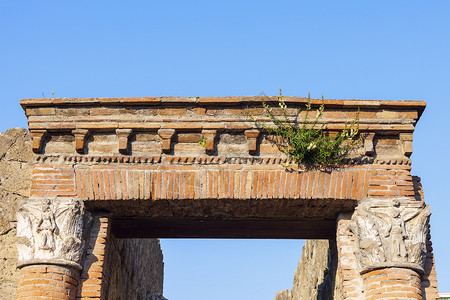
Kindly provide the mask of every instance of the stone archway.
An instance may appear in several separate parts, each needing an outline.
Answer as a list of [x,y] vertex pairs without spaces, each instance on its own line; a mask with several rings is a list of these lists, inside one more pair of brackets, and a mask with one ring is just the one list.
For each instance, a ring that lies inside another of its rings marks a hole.
[[[108,242],[111,235],[119,237],[225,237],[248,238],[319,238],[336,239],[338,254],[338,299],[379,299],[393,296],[402,299],[427,299],[436,293],[435,285],[425,288],[435,278],[429,276],[433,267],[427,243],[429,212],[410,173],[413,129],[425,107],[425,102],[404,101],[325,100],[324,128],[330,132],[343,129],[347,121],[359,113],[362,141],[352,158],[338,168],[319,170],[282,166],[291,163],[255,127],[248,117],[248,112],[263,117],[261,101],[276,101],[277,97],[229,97],[207,98],[148,97],[147,98],[25,99],[20,102],[27,115],[36,155],[30,198],[19,211],[18,228],[19,265],[22,278],[41,278],[50,275],[60,279],[58,290],[50,290],[32,280],[21,280],[16,299],[22,299],[29,295],[58,294],[61,299],[106,299],[108,282]],[[284,97],[288,107],[305,103],[306,98]],[[321,104],[320,100],[312,100],[313,105]],[[204,138],[204,147],[198,143]]]

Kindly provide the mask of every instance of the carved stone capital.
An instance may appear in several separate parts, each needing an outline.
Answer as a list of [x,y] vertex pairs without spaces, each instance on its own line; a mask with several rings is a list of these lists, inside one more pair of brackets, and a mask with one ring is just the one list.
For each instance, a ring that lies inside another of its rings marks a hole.
[[378,200],[371,199],[363,202],[358,205],[352,217],[352,223],[350,227],[356,238],[357,249],[356,253],[361,271],[363,273],[374,269],[390,267],[402,267],[414,269],[420,273],[423,273],[426,254],[426,238],[428,231],[428,224],[430,213],[429,207],[422,202],[405,199],[391,200]]
[[17,214],[17,232],[18,264],[19,267],[32,264],[54,264],[71,266],[76,269],[81,269],[81,261],[84,249],[84,239],[83,234],[89,225],[91,219],[89,215],[86,211],[82,201],[74,200],[70,199],[66,200],[58,199],[53,200],[47,199],[28,199],[20,208]]

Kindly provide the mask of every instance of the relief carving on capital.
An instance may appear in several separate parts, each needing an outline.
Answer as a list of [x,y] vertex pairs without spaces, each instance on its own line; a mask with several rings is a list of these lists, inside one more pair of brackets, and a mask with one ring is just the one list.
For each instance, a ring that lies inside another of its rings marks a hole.
[[426,255],[426,241],[430,211],[429,206],[420,201],[415,201],[403,199],[395,200],[375,200],[371,199],[363,202],[358,205],[352,217],[352,223],[349,229],[354,233],[358,248],[356,253],[362,273],[378,268],[391,267],[405,267],[413,269],[422,273]]
[[67,265],[79,269],[84,249],[84,240],[83,235],[91,220],[90,216],[86,211],[82,201],[70,199],[29,199],[20,208],[17,215],[17,233],[18,263],[19,267],[25,265],[43,263]]

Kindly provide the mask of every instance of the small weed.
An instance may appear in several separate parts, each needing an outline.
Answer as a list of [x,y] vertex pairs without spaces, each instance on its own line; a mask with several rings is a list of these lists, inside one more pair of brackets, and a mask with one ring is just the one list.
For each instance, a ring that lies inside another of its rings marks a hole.
[[202,141],[201,139],[198,143],[204,148],[206,148],[206,138],[204,137],[203,136]]

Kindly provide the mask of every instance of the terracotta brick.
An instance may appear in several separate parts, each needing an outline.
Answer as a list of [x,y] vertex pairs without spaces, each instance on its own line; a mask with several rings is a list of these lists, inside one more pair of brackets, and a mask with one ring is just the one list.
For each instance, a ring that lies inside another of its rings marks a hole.
[[179,179],[180,173],[178,172],[173,172],[173,199],[179,199],[179,193],[180,187],[179,183],[180,177]]
[[286,175],[286,180],[284,190],[285,190],[284,194],[284,198],[288,199],[292,198],[290,196],[292,189],[291,189],[293,177],[293,173],[291,172],[286,171],[285,173]]
[[228,170],[229,178],[229,185],[228,190],[229,188],[229,193],[228,197],[232,199],[234,198],[235,181],[235,171],[231,170],[229,172]]
[[323,192],[325,180],[325,174],[323,171],[319,170],[318,172],[318,176],[317,187],[315,187],[315,192],[313,196],[313,198],[322,198],[323,196]]
[[210,103],[214,104],[218,103],[222,104],[229,103],[240,103],[240,101],[239,97],[199,97],[197,101],[200,104],[210,104]]
[[157,172],[156,177],[156,179],[154,183],[155,187],[155,194],[154,199],[161,199],[162,197],[162,193],[163,177],[161,172]]
[[25,113],[27,117],[34,116],[53,115],[57,114],[56,113],[56,109],[53,107],[40,107],[38,108],[32,108],[26,109]]
[[353,176],[354,172],[353,170],[349,170],[349,171],[345,173],[347,173],[347,184],[346,188],[345,199],[351,199],[352,192]]
[[252,174],[252,189],[251,198],[256,199],[257,195],[258,178],[258,172],[251,172]]
[[203,178],[204,181],[206,181],[206,194],[207,198],[213,198],[213,184],[214,184],[212,171],[207,171],[206,170],[205,175]]
[[[178,194],[178,198],[181,199],[186,199],[187,197],[188,192],[187,191],[186,176],[189,175],[185,172],[180,172],[179,174],[178,187],[179,185]],[[204,181],[203,181],[204,183],[206,182]]]
[[303,178],[304,172],[296,171],[297,172],[297,176],[296,185],[295,194],[294,196],[296,199],[301,198],[301,194]]
[[173,173],[169,171],[165,171],[163,172],[162,185],[162,199],[170,199],[172,198],[173,190]]
[[128,195],[128,187],[127,178],[127,174],[126,170],[121,170],[120,173],[121,185],[121,189],[122,199],[127,199]]
[[352,184],[351,189],[351,193],[349,196],[349,198],[354,199],[358,199],[358,183],[359,177],[358,179],[359,171],[355,170],[353,171]]
[[111,171],[112,175],[112,176],[114,179],[114,183],[115,189],[116,199],[123,199],[122,190],[122,179],[120,170],[113,170],[115,171]]
[[211,171],[212,175],[211,180],[212,178],[212,198],[218,198],[219,196],[218,184],[219,180],[219,171],[217,170],[213,170],[215,171]]
[[[189,199],[194,199],[196,186],[195,185],[195,174],[197,174],[193,172],[189,172]],[[206,177],[206,174],[205,175]]]
[[271,171],[270,171],[267,170],[262,172],[262,177],[263,181],[262,186],[262,198],[267,198],[268,192],[269,179]]
[[186,108],[164,108],[166,109],[161,109],[159,110],[159,114],[163,116],[181,116],[186,114],[187,110]]
[[224,192],[224,198],[231,198],[230,195],[230,171],[223,171],[223,176],[224,180],[223,184]]
[[219,170],[218,173],[218,179],[217,184],[215,184],[216,189],[217,187],[218,193],[218,197],[219,199],[223,199],[224,197],[224,172],[223,170]]
[[394,196],[396,195],[395,191],[391,191],[377,190],[369,190],[369,196],[375,197],[380,196]]
[[358,173],[357,187],[357,191],[355,193],[355,199],[357,199],[359,200],[363,198],[363,192],[365,181],[365,171],[363,170],[359,170]]
[[367,197],[368,196],[369,182],[369,175],[370,177],[369,171],[366,170],[364,173],[364,177],[363,194],[363,199]]
[[274,181],[272,193],[272,197],[274,198],[278,198],[279,193],[279,189],[281,176],[281,171],[277,170],[275,170],[274,173]]
[[370,186],[370,188],[369,186],[370,190],[389,190],[389,186],[384,186],[374,185],[376,186]]
[[329,189],[330,182],[331,176],[330,172],[324,171],[322,171],[323,175],[323,183],[320,184],[320,187],[318,197],[322,199],[325,198],[327,198]]
[[389,188],[391,190],[397,190],[410,191],[414,191],[414,187],[412,185],[408,186],[404,185],[405,186],[398,186],[394,185]]
[[298,179],[299,173],[296,171],[298,170],[293,170],[291,176],[291,184],[289,190],[289,197],[290,199],[294,199],[296,198],[297,186]]
[[133,192],[129,194],[130,199],[141,199],[140,189],[139,172],[140,171],[134,170],[133,171],[129,171],[129,177],[132,181],[132,189],[130,189],[128,190]]
[[287,173],[286,171],[281,171],[280,176],[280,182],[278,188],[279,189],[278,194],[278,198],[285,198],[285,194],[287,191],[285,189],[286,185],[286,181]]
[[340,193],[339,198],[344,200],[347,192],[348,180],[348,175],[349,171],[342,171],[342,179],[341,183],[338,183],[338,187],[340,187]]
[[240,197],[241,199],[245,199],[249,198],[247,196],[247,180],[248,172],[244,170],[241,174],[240,191]]
[[314,178],[315,172],[311,171],[308,171],[307,176],[307,184],[305,188],[305,198],[309,199],[311,198],[314,184]]
[[139,199],[145,199],[145,172],[141,171],[138,171],[134,174],[138,177],[137,178],[136,182],[138,182],[139,190]]

